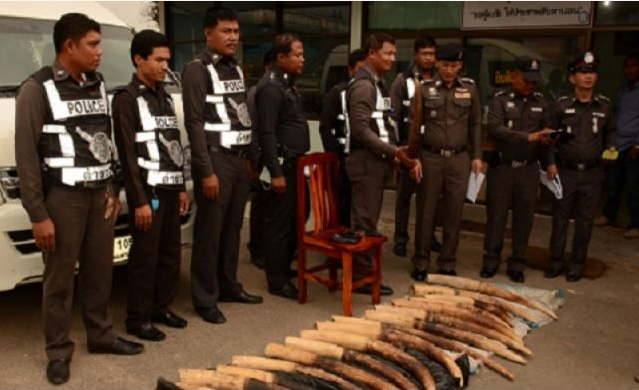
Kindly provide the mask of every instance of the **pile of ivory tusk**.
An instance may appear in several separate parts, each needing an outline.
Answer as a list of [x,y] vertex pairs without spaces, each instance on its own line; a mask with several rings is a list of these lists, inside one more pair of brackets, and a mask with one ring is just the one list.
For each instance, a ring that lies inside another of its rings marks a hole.
[[[366,310],[364,318],[333,316],[333,321],[317,322],[315,330],[301,330],[299,337],[287,337],[284,344],[270,343],[265,348],[265,357],[249,356],[234,356],[231,365],[219,365],[213,370],[179,369],[180,380],[175,385],[182,389],[196,389],[309,390],[313,389],[330,390],[341,389],[352,390],[364,388],[377,390],[398,389],[422,389],[461,388],[466,386],[467,372],[462,372],[460,360],[453,357],[467,355],[511,381],[516,378],[505,366],[488,356],[492,355],[524,365],[532,353],[513,329],[516,316],[531,322],[530,312],[525,307],[557,320],[555,312],[537,302],[487,283],[466,278],[441,275],[428,275],[428,283],[412,285],[410,298],[392,300],[392,305],[377,305],[374,310]],[[441,378],[441,374],[433,372],[436,367],[447,376],[453,385],[442,386],[434,377]]]

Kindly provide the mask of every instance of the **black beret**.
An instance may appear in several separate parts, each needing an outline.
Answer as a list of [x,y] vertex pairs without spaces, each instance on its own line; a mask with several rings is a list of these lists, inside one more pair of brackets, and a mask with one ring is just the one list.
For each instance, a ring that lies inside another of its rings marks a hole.
[[514,69],[520,70],[523,74],[525,80],[535,82],[541,80],[540,70],[541,64],[539,60],[531,58],[527,56],[524,56],[516,58],[513,68]]
[[446,44],[437,48],[436,52],[436,56],[438,60],[445,61],[459,61],[463,60],[463,52],[464,50],[462,46],[458,44]]

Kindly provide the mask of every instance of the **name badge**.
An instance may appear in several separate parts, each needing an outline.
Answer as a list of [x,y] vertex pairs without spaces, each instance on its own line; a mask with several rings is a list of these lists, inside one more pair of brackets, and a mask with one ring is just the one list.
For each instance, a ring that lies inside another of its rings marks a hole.
[[470,92],[455,92],[455,98],[458,99],[470,99],[471,97],[471,96]]
[[606,116],[606,114],[601,112],[594,112],[592,113],[593,117],[601,118],[605,118]]
[[543,112],[543,108],[541,107],[531,107],[531,112]]
[[389,97],[385,97],[380,100],[381,107],[379,108],[384,111],[390,110],[391,108],[391,100]]
[[62,104],[65,104],[68,112],[68,117],[74,117],[86,115],[103,114],[107,114],[107,108],[104,99],[96,99],[94,100],[84,100],[66,101]]
[[509,108],[515,108],[515,103],[511,101],[509,101],[506,103],[506,107]]
[[225,93],[229,93],[244,92],[245,89],[243,80],[239,79],[235,80],[226,80],[222,81]]
[[575,114],[576,111],[575,108],[569,108],[565,110],[565,114]]

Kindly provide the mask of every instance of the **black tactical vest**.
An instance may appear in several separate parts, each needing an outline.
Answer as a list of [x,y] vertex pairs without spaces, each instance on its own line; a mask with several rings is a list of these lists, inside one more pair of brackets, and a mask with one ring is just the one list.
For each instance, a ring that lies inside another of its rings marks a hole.
[[209,145],[238,150],[250,147],[251,141],[251,120],[246,101],[246,90],[242,71],[239,65],[234,65],[230,72],[230,77],[222,75],[217,68],[229,66],[221,61],[215,66],[207,54],[202,53],[197,61],[201,61],[207,70],[207,88],[206,105],[204,113],[204,129],[207,135],[207,141]]
[[152,187],[169,188],[174,188],[184,183],[183,169],[184,161],[183,150],[180,141],[180,134],[171,96],[167,93],[162,94],[167,101],[162,107],[157,100],[149,97],[149,94],[141,93],[130,83],[126,90],[135,98],[140,120],[141,128],[136,129],[135,137],[138,162],[143,180]]
[[47,183],[74,186],[98,187],[106,184],[113,175],[112,165],[113,149],[111,139],[111,121],[105,84],[100,74],[96,73],[100,81],[90,87],[78,88],[68,79],[55,81],[52,67],[44,67],[31,77],[43,85],[48,108],[39,145],[39,150]]
[[[389,136],[390,132],[396,132],[396,124],[392,117],[392,108],[390,95],[383,85],[381,81],[376,81],[366,70],[360,70],[351,81],[351,85],[358,80],[366,80],[372,83],[375,87],[376,92],[375,109],[371,114],[370,125],[371,130],[384,142],[391,143],[391,139],[396,139]],[[359,144],[356,140],[350,140],[350,144],[351,148],[364,148],[364,146]]]
[[339,84],[335,87],[339,92],[338,96],[339,102],[339,110],[334,127],[334,129],[331,129],[340,149],[340,154],[348,154],[350,146],[347,141],[350,134],[349,124],[347,120],[347,103],[346,94],[349,84],[347,81]]

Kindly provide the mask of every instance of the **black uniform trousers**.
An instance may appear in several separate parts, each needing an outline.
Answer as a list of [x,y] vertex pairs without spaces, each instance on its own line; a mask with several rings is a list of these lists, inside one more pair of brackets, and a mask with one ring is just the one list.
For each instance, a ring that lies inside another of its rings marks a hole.
[[297,158],[287,158],[282,165],[283,174],[286,181],[286,192],[282,194],[277,194],[271,190],[265,193],[264,218],[264,228],[268,230],[264,237],[265,268],[269,289],[279,289],[289,282],[288,274],[297,244],[296,216],[297,212],[297,176],[296,172]]
[[535,208],[539,185],[539,166],[536,162],[523,167],[515,168],[505,165],[489,168],[487,174],[487,196],[486,203],[487,219],[486,232],[484,240],[484,250],[483,265],[490,268],[498,268],[501,262],[501,255],[503,247],[505,230],[508,217],[508,211],[512,208],[512,256],[508,258],[508,270],[523,271],[527,267],[526,253],[534,219]]
[[569,271],[581,273],[585,267],[588,246],[591,238],[594,218],[596,213],[605,173],[601,167],[596,167],[592,169],[581,171],[571,169],[559,165],[559,175],[563,190],[563,199],[555,199],[553,205],[553,216],[552,231],[550,243],[551,257],[550,269],[558,271],[562,270],[564,262],[564,253],[567,240],[567,232],[570,217],[574,218],[575,226],[573,241],[572,256],[569,263]]
[[422,218],[422,222],[416,225],[415,254],[412,260],[415,267],[419,269],[427,269],[430,261],[432,231],[434,231],[437,208],[440,198],[443,205],[442,213],[443,239],[442,248],[437,259],[438,267],[443,270],[454,270],[456,263],[456,252],[459,241],[459,232],[461,223],[464,200],[466,196],[470,171],[470,159],[468,153],[464,152],[450,157],[446,157],[426,151],[422,151],[421,160],[424,174],[423,179],[417,187],[417,218]]
[[351,218],[353,230],[361,231],[368,233],[377,233],[377,224],[379,220],[383,203],[384,185],[385,181],[390,169],[390,162],[368,150],[362,149],[352,150],[346,161],[346,167],[351,184],[352,198]]
[[76,264],[79,264],[77,285],[81,311],[87,334],[87,343],[90,348],[102,348],[110,345],[117,339],[112,329],[112,321],[109,306],[111,297],[114,231],[114,217],[105,218],[107,188],[91,189],[62,186],[54,186],[48,191],[45,202],[49,215],[55,226],[55,252],[44,253],[43,298],[42,306],[44,331],[46,342],[46,352],[49,359],[70,359],[74,349],[74,343],[69,336],[73,315],[72,310],[74,293]]
[[[397,172],[396,202],[395,200],[395,220],[394,243],[397,244],[407,244],[410,238],[408,231],[408,227],[410,211],[410,207],[412,196],[416,191],[417,184],[410,176],[409,172],[405,171]],[[416,223],[421,223],[418,217]]]
[[211,160],[219,181],[219,194],[217,200],[208,199],[203,194],[200,180],[194,180],[194,193],[197,207],[194,228],[194,240],[191,265],[191,285],[193,305],[197,308],[209,308],[217,305],[220,294],[227,296],[237,295],[243,290],[242,286],[237,280],[240,236],[249,189],[249,181],[245,159],[235,155],[218,152],[210,152]]
[[265,258],[264,249],[264,232],[265,228],[264,221],[265,206],[266,192],[259,180],[253,180],[250,185],[250,209],[249,232],[250,236],[247,246],[253,260]]
[[[176,293],[179,279],[181,256],[181,242],[179,200],[179,191],[155,188],[155,196],[159,201],[159,207],[154,213],[151,228],[145,232],[136,228],[134,210],[130,211],[130,229],[132,236],[132,245],[128,265],[127,326],[137,326],[150,321],[154,311],[166,309],[173,299]],[[150,201],[154,196],[150,188],[146,187],[147,197]]]

